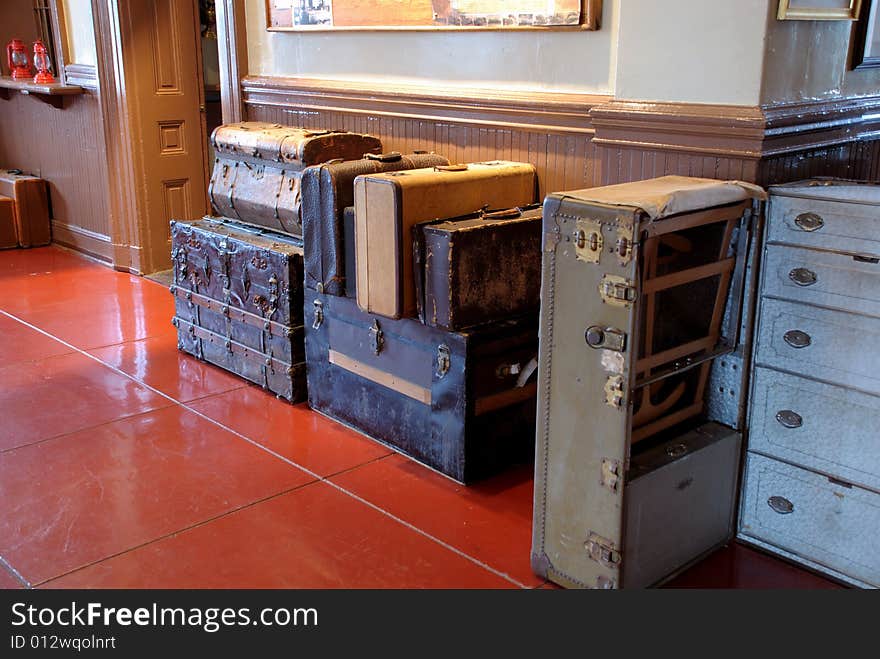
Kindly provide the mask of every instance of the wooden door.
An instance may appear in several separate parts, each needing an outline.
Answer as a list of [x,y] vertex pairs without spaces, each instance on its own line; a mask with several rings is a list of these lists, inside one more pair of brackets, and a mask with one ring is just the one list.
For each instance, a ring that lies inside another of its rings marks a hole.
[[140,222],[144,232],[142,272],[157,271],[170,267],[170,239],[169,220],[174,219],[193,219],[203,216],[207,212],[206,137],[201,59],[200,24],[196,0],[137,0],[129,3],[128,39],[123,38],[123,48],[132,48],[124,57],[127,63],[131,63],[133,76],[126,75],[127,86],[133,91],[142,148],[142,173],[144,200]]

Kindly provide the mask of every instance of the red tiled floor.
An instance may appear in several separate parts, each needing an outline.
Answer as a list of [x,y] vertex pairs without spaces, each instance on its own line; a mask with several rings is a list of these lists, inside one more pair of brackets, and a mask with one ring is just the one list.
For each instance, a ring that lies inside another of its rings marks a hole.
[[18,580],[1,565],[0,566],[0,590],[19,589],[23,587]]
[[666,588],[723,588],[746,589],[838,589],[844,587],[834,582],[764,553],[738,543],[732,543],[713,554],[666,584]]
[[323,483],[316,483],[79,571],[46,585],[53,588],[114,588],[121,587],[144,588],[336,588],[505,588],[511,584],[447,549]]
[[173,315],[173,305],[168,292],[165,288],[148,280],[137,286],[121,284],[118,291],[90,296],[77,295],[69,299],[25,309],[13,307],[9,310],[13,315],[81,349],[90,349],[171,333],[175,330],[170,322]]
[[68,353],[72,350],[63,344],[6,316],[0,314],[0,357],[0,365],[9,366],[18,362],[34,360]]
[[0,498],[5,508],[0,519],[0,554],[31,583],[38,583],[68,571],[182,529],[244,505],[313,481],[310,476],[178,406],[130,418],[5,453],[0,461]]
[[0,451],[21,446],[169,405],[169,401],[140,385],[81,354],[75,353],[31,362],[26,362],[0,368],[0,412],[4,421],[0,426]]
[[105,363],[121,370],[138,380],[180,401],[185,402],[242,387],[248,384],[244,380],[219,368],[200,361],[178,350],[176,334],[172,333],[138,341],[129,342],[89,351]]
[[458,484],[399,455],[395,455],[332,478],[339,485],[505,574],[528,586],[539,586],[544,580],[533,574],[530,565],[533,477],[533,470],[530,466],[517,468],[492,479],[467,487]]
[[[541,586],[529,567],[532,478],[528,466],[471,487],[462,487],[299,405],[295,407],[214,368],[176,353],[170,293],[161,285],[115,271],[57,248],[6,251],[0,254],[0,308],[94,355],[131,376],[124,376],[5,316],[0,318],[0,555],[32,582],[61,587],[511,587],[511,581]],[[672,581],[669,587],[826,588],[837,585],[753,549],[732,544]],[[197,416],[201,413],[352,492],[352,496],[312,479],[283,460]],[[130,379],[139,380],[196,409],[196,415]],[[19,585],[8,570],[0,566],[0,588]]]
[[200,400],[189,405],[194,409],[220,422],[254,441],[324,477],[368,462],[391,453],[389,449],[343,426],[310,411],[306,404],[293,406],[253,386]]

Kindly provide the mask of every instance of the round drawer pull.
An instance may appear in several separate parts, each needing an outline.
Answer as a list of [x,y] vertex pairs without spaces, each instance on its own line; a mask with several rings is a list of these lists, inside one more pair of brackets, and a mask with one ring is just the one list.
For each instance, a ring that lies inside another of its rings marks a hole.
[[802,230],[808,232],[814,232],[820,229],[824,226],[824,221],[821,216],[811,212],[807,212],[799,215],[795,219],[795,224]]
[[786,498],[779,496],[773,496],[768,499],[768,504],[773,511],[779,514],[784,515],[791,514],[794,509],[794,504]]
[[815,272],[805,268],[795,268],[789,272],[789,278],[795,283],[800,286],[810,286],[817,283],[817,276]]
[[800,330],[791,330],[786,332],[783,338],[786,343],[790,346],[797,349],[801,349],[811,345],[811,337],[806,333]]
[[803,424],[803,417],[792,410],[780,410],[776,415],[776,421],[786,428],[793,429],[800,428]]

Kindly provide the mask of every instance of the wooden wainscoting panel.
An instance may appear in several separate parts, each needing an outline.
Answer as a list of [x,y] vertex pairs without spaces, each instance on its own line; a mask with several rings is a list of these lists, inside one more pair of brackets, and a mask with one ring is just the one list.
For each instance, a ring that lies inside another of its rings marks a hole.
[[593,132],[588,113],[592,105],[608,98],[598,96],[513,92],[457,91],[409,87],[394,91],[388,88],[368,88],[361,84],[279,78],[246,78],[243,83],[247,119],[323,129],[342,129],[372,134],[382,139],[385,151],[427,150],[442,154],[454,162],[472,162],[496,159],[530,162],[537,167],[541,195],[554,191],[582,189],[600,184],[599,157],[592,140]]
[[[17,168],[39,175],[48,181],[54,227],[61,227],[52,238],[77,249],[81,248],[100,258],[107,258],[109,251],[108,191],[105,171],[100,106],[96,94],[87,93],[67,100],[60,109],[21,94],[11,94],[9,99],[0,100],[0,167]],[[108,247],[98,246],[105,241]]]

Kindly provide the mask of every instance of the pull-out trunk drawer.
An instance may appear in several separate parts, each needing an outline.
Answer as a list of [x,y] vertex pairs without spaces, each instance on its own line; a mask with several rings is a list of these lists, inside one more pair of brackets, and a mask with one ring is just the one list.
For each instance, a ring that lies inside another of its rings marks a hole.
[[765,298],[762,302],[760,325],[758,332],[757,364],[783,370],[880,395],[880,353],[877,348],[880,343],[880,319],[818,308],[803,304]]
[[880,495],[770,458],[750,453],[747,458],[740,521],[740,533],[743,537],[771,545],[797,558],[841,576],[845,575],[868,586],[880,587],[880,499]]
[[750,449],[880,492],[880,397],[870,395],[764,368],[755,368],[750,418]]

